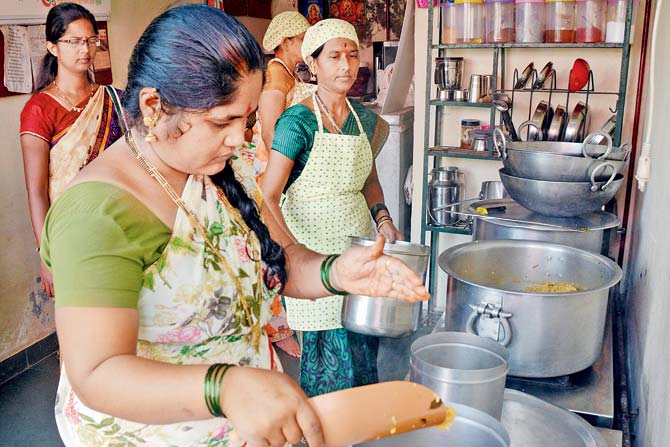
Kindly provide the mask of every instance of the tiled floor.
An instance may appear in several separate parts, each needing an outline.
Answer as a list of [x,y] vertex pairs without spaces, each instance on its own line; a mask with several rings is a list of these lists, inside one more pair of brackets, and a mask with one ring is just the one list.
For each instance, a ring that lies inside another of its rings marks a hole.
[[[54,417],[54,400],[58,383],[59,369],[57,354],[52,354],[25,372],[0,386],[0,447],[63,447],[57,429]],[[404,378],[408,371],[409,346],[412,341],[426,332],[427,328],[420,328],[418,332],[411,337],[400,339],[381,339],[379,355],[379,377],[381,381],[396,380]],[[279,351],[279,357],[285,372],[295,379],[299,376],[299,361]]]

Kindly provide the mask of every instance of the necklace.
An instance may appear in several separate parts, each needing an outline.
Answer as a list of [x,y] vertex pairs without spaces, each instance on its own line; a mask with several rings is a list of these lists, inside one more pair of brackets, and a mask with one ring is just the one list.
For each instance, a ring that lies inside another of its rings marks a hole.
[[[139,163],[148,174],[157,181],[172,200],[186,215],[190,223],[196,230],[210,249],[221,263],[234,284],[243,307],[247,323],[251,331],[252,346],[258,353],[260,344],[260,338],[262,331],[260,324],[260,310],[255,322],[253,321],[252,312],[237,273],[233,269],[217,247],[211,241],[206,230],[200,223],[196,215],[176,192],[164,177],[143,154],[139,148],[132,134],[132,130],[127,130],[125,134],[126,140]],[[260,257],[258,253],[253,253],[258,274],[257,297],[259,309],[262,301],[262,269],[260,265]],[[242,224],[244,222],[239,211],[235,209],[224,194],[219,194],[217,186],[217,195],[227,209],[237,217]],[[256,235],[245,224],[247,235]]]
[[315,93],[315,98],[316,98],[319,105],[324,111],[325,114],[329,121],[336,131],[337,133],[342,134],[343,134],[343,132],[341,128],[337,125],[334,119],[330,113],[329,113],[328,109],[325,104],[317,93]]
[[[59,94],[67,103],[71,108],[71,110],[75,111],[75,112],[79,113],[83,111],[83,108],[79,107],[76,107],[59,87],[55,80],[54,79],[53,84]],[[93,93],[93,85],[90,85],[91,91],[91,97]]]

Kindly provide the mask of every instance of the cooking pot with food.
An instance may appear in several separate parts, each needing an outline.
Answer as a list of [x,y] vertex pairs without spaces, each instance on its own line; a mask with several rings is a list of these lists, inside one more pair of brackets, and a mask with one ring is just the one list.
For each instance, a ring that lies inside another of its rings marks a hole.
[[620,281],[622,272],[618,265],[604,256],[569,246],[537,241],[509,240],[476,241],[451,247],[440,255],[438,264],[449,276],[447,294],[445,330],[470,332],[496,340],[509,350],[509,375],[536,378],[561,376],[578,372],[592,365],[600,355],[604,333],[609,289]]

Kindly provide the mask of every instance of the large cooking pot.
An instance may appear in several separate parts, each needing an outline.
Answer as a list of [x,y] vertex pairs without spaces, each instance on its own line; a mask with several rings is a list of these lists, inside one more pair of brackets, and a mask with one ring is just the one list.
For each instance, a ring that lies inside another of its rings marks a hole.
[[354,445],[358,447],[481,447],[511,447],[511,441],[506,429],[493,417],[479,410],[460,404],[446,402],[447,405],[455,410],[456,418],[448,430],[434,426],[383,438],[378,440]]
[[[568,246],[535,241],[499,240],[495,241],[476,241],[451,247],[440,255],[438,262],[441,269],[449,275],[448,286],[445,330],[470,332],[497,340],[510,351],[509,374],[514,376],[542,378],[571,374],[587,368],[595,362],[600,354],[604,332],[609,289],[620,281],[622,272],[618,265],[604,256]],[[571,283],[578,288],[578,292],[552,293],[526,293],[527,286],[544,284],[548,282]]]
[[410,381],[424,385],[432,390],[444,401],[461,403],[486,412],[497,419],[501,418],[508,365],[509,352],[500,344],[490,339],[462,332],[438,332],[418,338],[411,346],[410,367]]
[[[344,297],[342,309],[342,323],[343,327],[353,332],[369,335],[388,337],[401,337],[409,335],[417,330],[420,318],[421,302],[411,303],[395,299],[350,294]],[[427,272],[430,248],[426,246],[402,241],[397,241],[392,244],[388,243],[384,245],[383,253],[397,258],[404,262],[424,280]],[[375,241],[371,239],[350,236],[351,246],[371,246]]]
[[[481,207],[489,209],[488,219],[474,219],[473,228],[473,240],[494,240],[507,239],[543,241],[566,245],[597,253],[601,252],[605,230],[619,226],[620,220],[616,215],[603,211],[599,211],[576,217],[564,218],[550,217],[535,213],[522,207],[512,199],[499,199],[495,200],[483,200],[471,203],[467,212],[471,214],[477,214],[476,209]],[[542,224],[555,225],[582,230],[576,231],[564,230]],[[503,218],[529,222],[527,223],[495,220],[496,216]]]

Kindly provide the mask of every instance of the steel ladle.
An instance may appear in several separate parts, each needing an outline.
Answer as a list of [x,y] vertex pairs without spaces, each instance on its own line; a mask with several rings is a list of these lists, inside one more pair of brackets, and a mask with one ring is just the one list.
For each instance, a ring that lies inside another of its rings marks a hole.
[[492,104],[501,114],[503,122],[509,133],[510,137],[514,141],[520,141],[513,124],[511,116],[509,112],[509,102],[504,99],[500,96],[494,94],[494,99],[492,100]]

